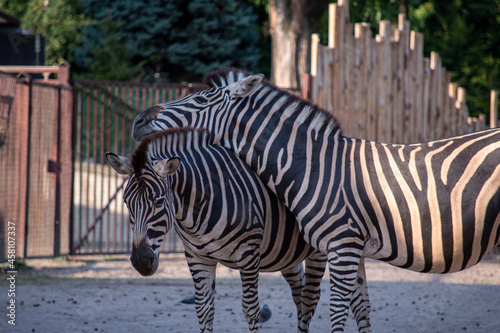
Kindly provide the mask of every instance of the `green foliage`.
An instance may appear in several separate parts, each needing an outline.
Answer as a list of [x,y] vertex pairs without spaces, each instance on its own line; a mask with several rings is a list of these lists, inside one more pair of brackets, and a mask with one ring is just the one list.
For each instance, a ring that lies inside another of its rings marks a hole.
[[[472,116],[489,113],[489,95],[491,90],[500,90],[500,24],[500,5],[497,0],[409,0],[409,17],[412,29],[424,33],[424,56],[429,56],[431,51],[437,52],[441,57],[443,66],[451,73],[452,81],[467,89],[467,105]],[[400,7],[400,0],[355,0],[350,2],[350,14],[352,22],[369,22],[374,34],[378,33],[378,28],[380,20],[388,20],[396,25]],[[322,43],[327,43],[328,12],[321,17],[320,35]]]
[[99,36],[90,46],[90,53],[92,57],[84,59],[89,71],[84,75],[90,78],[102,80],[132,80],[143,73],[143,68],[146,62],[145,60],[134,63],[133,59],[136,54],[131,46],[131,42],[126,42],[124,37],[118,33],[123,25],[121,21],[116,21],[105,18],[99,27]]
[[39,33],[45,36],[45,49],[46,65],[53,65],[57,64],[63,60],[68,60],[71,64],[74,60],[73,54],[79,40],[81,29],[91,22],[81,11],[78,1],[54,0],[0,0],[0,8],[7,13],[20,21],[22,28],[32,31],[34,33]]
[[171,81],[200,79],[206,72],[223,66],[239,66],[255,70],[259,59],[259,50],[256,46],[258,37],[256,22],[256,17],[253,13],[253,7],[245,1],[231,0],[210,1],[206,0],[126,0],[82,0],[85,13],[95,18],[97,23],[86,28],[83,32],[84,37],[76,54],[79,63],[86,64],[86,71],[90,70],[88,64],[93,61],[92,45],[102,45],[103,36],[99,32],[99,25],[102,25],[105,19],[122,22],[122,27],[114,33],[130,44],[128,48],[134,62],[146,61],[148,75],[143,79],[152,81],[165,80]]
[[452,80],[467,89],[467,102],[471,116],[489,112],[490,90],[500,90],[500,27],[500,4],[494,0],[434,0],[432,1],[414,1],[415,6],[410,13],[410,18],[414,29],[424,33],[425,38],[424,51],[427,55],[432,51],[439,52],[444,66],[451,72]]
[[231,0],[223,0],[214,2],[209,0],[193,0],[184,3],[179,9],[184,13],[184,19],[176,26],[176,30],[172,32],[172,43],[167,46],[165,53],[169,63],[195,76],[201,77],[208,72],[226,66],[237,66],[256,71],[259,58],[259,51],[255,44],[258,36],[255,26],[256,17],[251,6],[244,2]]

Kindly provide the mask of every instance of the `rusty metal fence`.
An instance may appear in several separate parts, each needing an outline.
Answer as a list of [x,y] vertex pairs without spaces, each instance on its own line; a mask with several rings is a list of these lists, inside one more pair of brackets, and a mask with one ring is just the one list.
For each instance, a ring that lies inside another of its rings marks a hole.
[[[141,111],[156,104],[173,100],[191,91],[202,88],[197,84],[141,84],[129,82],[119,82],[84,80],[74,80],[75,109],[75,139],[73,228],[71,234],[71,253],[79,254],[88,253],[122,253],[131,251],[131,232],[127,210],[123,202],[123,191],[126,179],[112,170],[105,162],[104,153],[110,151],[126,157],[133,150],[136,144],[130,137],[132,123],[136,115]],[[184,249],[175,232],[169,232],[161,250],[167,252],[178,252]]]
[[[137,113],[155,104],[172,100],[192,91],[204,88],[201,84],[145,84],[126,82],[76,80],[71,87],[69,83],[69,64],[63,62],[60,66],[32,67],[0,66],[0,261],[7,259],[11,245],[8,238],[9,226],[15,229],[15,257],[52,257],[70,254],[111,253],[128,253],[131,249],[131,234],[127,209],[123,203],[122,194],[126,180],[109,168],[104,159],[104,152],[110,151],[127,156],[136,146],[130,135],[132,122]],[[184,248],[174,232],[170,232],[162,248],[162,252],[179,252]],[[35,80],[27,73],[39,73],[40,69],[44,71],[44,80]],[[14,75],[2,72],[2,70],[21,74]]]
[[15,230],[16,257],[51,257],[70,253],[68,238],[70,224],[72,188],[72,115],[73,111],[72,92],[69,86],[58,81],[42,82],[33,79],[27,74],[17,77],[6,74],[0,74],[1,116],[3,137],[0,152],[0,227],[2,234],[0,248],[0,258],[6,258],[6,253],[11,244],[7,244],[8,226],[13,225]]

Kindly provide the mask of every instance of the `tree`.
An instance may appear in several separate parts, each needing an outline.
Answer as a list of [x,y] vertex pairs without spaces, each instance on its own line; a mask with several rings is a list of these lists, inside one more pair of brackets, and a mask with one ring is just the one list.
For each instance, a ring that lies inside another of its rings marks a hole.
[[496,0],[445,0],[417,1],[413,0],[413,6],[410,10],[410,18],[414,29],[424,33],[425,38],[424,51],[427,55],[432,51],[438,52],[442,59],[443,64],[451,73],[452,81],[456,82],[467,90],[467,97],[466,101],[471,115],[476,116],[481,113],[489,113],[489,97],[490,91],[500,89],[500,28],[500,6]]
[[270,32],[272,38],[271,55],[272,62],[271,69],[271,80],[278,86],[285,88],[300,88],[302,74],[309,72],[310,66],[310,56],[311,34],[319,29],[319,19],[324,12],[327,11],[329,1],[319,0],[314,1],[300,0],[269,0],[269,10]]
[[83,0],[83,6],[86,14],[95,18],[96,23],[83,31],[84,37],[77,57],[81,63],[88,63],[88,59],[92,59],[90,47],[99,37],[99,26],[106,17],[123,23],[122,28],[116,33],[130,43],[130,49],[135,51],[134,61],[147,60],[146,71],[150,73],[144,79],[150,81],[198,80],[209,71],[225,66],[239,66],[256,71],[260,53],[257,44],[258,35],[255,15],[250,4],[242,0],[220,0],[216,1],[202,0],[183,1],[179,0]]
[[[369,22],[374,34],[378,33],[379,22],[383,20],[389,20],[395,25],[402,5],[407,3],[411,28],[424,34],[424,55],[428,57],[431,51],[437,52],[441,57],[443,66],[451,73],[451,79],[467,90],[466,100],[471,117],[489,112],[489,98],[490,90],[500,90],[500,33],[500,7],[497,0],[359,0],[350,2],[350,16],[352,22]],[[327,37],[327,12],[322,17],[320,30],[322,43],[326,43]]]
[[116,21],[108,19],[104,19],[99,30],[100,34],[95,43],[89,46],[92,58],[86,58],[88,71],[84,76],[100,80],[132,80],[139,77],[143,74],[143,70],[146,60],[136,62],[132,61],[136,54],[135,50],[131,47],[131,43],[124,40],[124,37],[118,34],[123,25],[122,21]]
[[81,11],[78,1],[55,0],[0,0],[0,8],[10,15],[20,20],[22,28],[41,34],[45,37],[45,63],[48,65],[55,65],[59,63],[63,60],[68,60],[71,64],[74,60],[74,51],[81,35],[80,32],[90,21]]
[[252,71],[256,71],[261,52],[257,46],[258,34],[256,23],[257,18],[251,5],[244,1],[228,0],[211,1],[207,0],[193,0],[185,3],[179,8],[183,13],[183,19],[171,34],[172,43],[166,47],[165,57],[172,66],[172,70],[176,68],[192,75],[200,77],[213,70],[228,66],[242,67]]

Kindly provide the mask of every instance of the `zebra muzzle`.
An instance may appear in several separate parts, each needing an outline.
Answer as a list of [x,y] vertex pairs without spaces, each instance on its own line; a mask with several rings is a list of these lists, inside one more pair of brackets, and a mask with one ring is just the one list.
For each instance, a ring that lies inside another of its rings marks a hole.
[[158,256],[153,250],[146,238],[144,238],[137,246],[133,243],[132,253],[130,259],[133,266],[141,275],[146,276],[150,276],[154,274],[158,268],[159,260]]

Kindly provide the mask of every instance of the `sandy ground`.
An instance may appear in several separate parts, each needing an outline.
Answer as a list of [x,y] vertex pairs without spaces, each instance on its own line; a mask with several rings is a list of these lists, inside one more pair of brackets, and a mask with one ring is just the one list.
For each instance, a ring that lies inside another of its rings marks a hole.
[[[0,322],[0,332],[199,332],[194,305],[179,303],[184,298],[192,294],[194,290],[187,266],[181,254],[162,255],[158,273],[152,278],[141,277],[131,266],[127,256],[100,257],[73,257],[66,261],[34,259],[25,261],[32,269],[20,269],[16,276],[16,327],[8,324],[7,310],[4,306]],[[500,255],[489,257],[480,264],[463,272],[445,275],[419,274],[396,268],[381,262],[367,261],[368,284],[372,306],[372,327],[375,332],[500,332]],[[215,332],[247,332],[246,322],[242,313],[240,296],[241,292],[238,272],[221,266],[217,270]],[[272,311],[272,318],[261,327],[260,332],[296,332],[295,310],[288,286],[279,273],[261,274],[259,290],[261,304],[267,303]],[[328,305],[328,282],[325,277],[322,284],[322,295],[318,309],[311,323],[311,332],[329,332]],[[0,299],[2,306],[8,302],[8,285],[4,271],[0,283]],[[351,313],[346,326],[346,332],[357,332]]]

